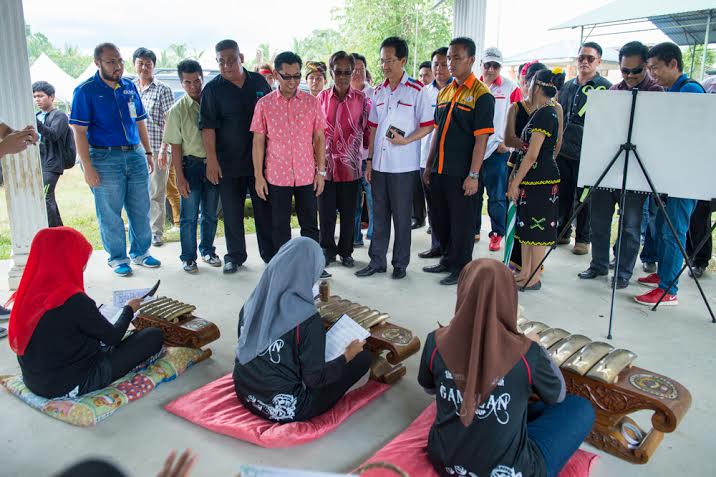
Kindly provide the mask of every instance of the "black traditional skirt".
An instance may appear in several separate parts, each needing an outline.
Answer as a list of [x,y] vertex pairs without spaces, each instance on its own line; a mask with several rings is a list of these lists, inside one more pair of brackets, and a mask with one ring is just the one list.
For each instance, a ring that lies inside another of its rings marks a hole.
[[519,190],[516,231],[515,235],[519,240],[521,244],[535,246],[551,246],[556,242],[558,228],[559,194],[559,180],[553,183],[529,185],[522,183]]

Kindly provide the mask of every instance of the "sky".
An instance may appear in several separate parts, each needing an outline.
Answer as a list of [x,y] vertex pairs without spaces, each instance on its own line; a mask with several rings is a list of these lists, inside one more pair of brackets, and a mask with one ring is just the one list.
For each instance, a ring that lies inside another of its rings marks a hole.
[[[295,0],[197,0],[122,0],[119,4],[105,0],[23,0],[25,17],[34,32],[43,32],[55,46],[72,45],[89,52],[98,42],[111,41],[120,46],[125,56],[137,47],[165,48],[172,43],[186,43],[189,47],[203,50],[212,47],[219,39],[235,38],[248,59],[252,57],[259,43],[268,42],[273,50],[290,49],[293,39],[305,36],[315,29],[334,28],[339,27],[332,19],[331,10],[344,4],[342,0],[312,0],[299,2]],[[610,2],[612,0],[542,0],[538,1],[518,0],[489,0],[485,36],[487,46],[500,46],[505,57],[555,41],[566,40],[579,41],[579,30],[549,31],[550,27]],[[617,46],[633,39],[651,43],[666,40],[660,33],[645,32],[629,36],[619,36],[594,38],[608,46]]]

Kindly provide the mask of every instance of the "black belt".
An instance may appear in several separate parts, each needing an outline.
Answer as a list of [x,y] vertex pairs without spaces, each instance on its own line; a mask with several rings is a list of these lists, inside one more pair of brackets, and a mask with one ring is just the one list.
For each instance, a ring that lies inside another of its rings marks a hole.
[[91,148],[104,150],[108,150],[113,151],[111,150],[120,151],[133,151],[140,147],[137,143],[137,145],[121,146],[98,146],[90,145]]

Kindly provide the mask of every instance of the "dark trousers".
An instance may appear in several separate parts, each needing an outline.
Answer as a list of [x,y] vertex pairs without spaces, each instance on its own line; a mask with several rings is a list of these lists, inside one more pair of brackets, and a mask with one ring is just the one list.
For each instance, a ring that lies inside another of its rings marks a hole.
[[197,260],[197,225],[201,213],[199,252],[202,256],[215,254],[214,240],[218,222],[217,213],[219,198],[219,187],[211,183],[206,177],[206,165],[203,159],[190,156],[184,156],[182,164],[183,174],[189,185],[189,192],[188,197],[180,199],[180,236],[181,248],[180,261]]
[[[569,229],[568,238],[571,234],[572,224],[568,222],[572,215],[575,209],[575,203],[577,203],[583,192],[583,188],[577,188],[577,184],[579,165],[579,161],[572,160],[558,154],[556,161],[560,173],[559,196],[559,217],[560,233],[565,228]],[[576,219],[576,229],[575,242],[588,244],[591,242],[590,229],[590,204],[587,204],[581,211]]]
[[[323,192],[318,198],[318,203],[320,222],[320,244],[326,255],[333,257],[337,254],[343,257],[350,257],[353,252],[353,242],[355,227],[355,198],[358,193],[360,181],[343,182],[325,181],[325,187]],[[335,240],[336,209],[340,215],[340,232],[338,246]]]
[[693,266],[707,267],[712,254],[711,218],[712,210],[710,201],[699,200],[691,216],[690,225],[687,235],[686,246],[686,250],[689,256],[692,256],[696,248],[700,243],[704,237],[708,238],[705,244],[697,254],[693,260]]
[[416,179],[413,194],[412,219],[413,218],[419,223],[424,223],[426,218],[426,199],[424,190],[422,184],[422,180],[419,175]]
[[528,405],[527,430],[528,437],[538,446],[544,460],[547,477],[556,477],[587,436],[591,430],[595,419],[595,413],[591,403],[584,398],[568,394],[561,403],[546,406],[542,401]]
[[430,183],[430,187],[432,198],[432,205],[435,210],[434,215],[433,234],[437,233],[443,254],[441,261],[451,272],[460,272],[465,265],[471,261],[474,245],[474,220],[477,201],[475,196],[465,196],[463,188],[464,178],[432,173]]
[[253,210],[259,252],[263,262],[268,263],[275,253],[272,241],[271,219],[272,215],[270,203],[259,198],[255,189],[255,179],[251,177],[223,177],[219,184],[219,189],[224,217],[224,227],[227,252],[224,258],[224,262],[231,262],[237,265],[241,265],[246,261],[247,257],[244,224],[245,204],[247,192],[250,194]]
[[60,215],[57,203],[56,204],[55,192],[56,186],[61,174],[49,171],[43,171],[43,185],[46,189],[45,196],[46,210],[47,208],[48,227],[58,227],[63,225]]
[[147,328],[135,332],[116,346],[110,347],[107,351],[102,351],[95,368],[91,370],[87,379],[80,387],[79,394],[84,394],[101,389],[118,379],[124,376],[137,366],[161,350],[164,339],[164,334],[159,328]]
[[105,477],[126,477],[126,475],[117,467],[112,463],[98,459],[85,459],[67,468],[58,474],[54,474],[54,477],[96,477],[100,476]]
[[[620,191],[611,191],[603,189],[596,189],[590,199],[592,204],[591,219],[592,245],[592,258],[590,267],[601,273],[608,272],[609,264],[611,229],[615,208],[620,199]],[[619,279],[629,280],[631,278],[638,253],[640,244],[640,231],[643,213],[643,205],[648,195],[630,192],[626,193],[624,210],[620,211],[623,221],[623,228],[620,263],[617,275]],[[613,249],[617,250],[618,243]]]
[[372,355],[368,350],[363,350],[345,365],[343,372],[339,381],[318,389],[311,389],[311,398],[308,405],[297,411],[295,421],[306,421],[318,416],[331,409],[352,386],[369,371],[372,361]]
[[395,236],[391,264],[396,268],[407,268],[410,260],[412,196],[418,171],[413,171],[401,173],[388,173],[372,171],[373,214],[374,225],[373,236],[369,250],[370,264],[373,268],[384,269],[387,265],[387,252],[390,239],[392,219],[395,230]]
[[300,227],[301,236],[308,237],[319,243],[319,232],[317,218],[317,203],[312,184],[304,186],[276,186],[269,183],[269,201],[271,205],[272,216],[271,217],[273,244],[275,250],[279,251],[280,247],[291,239],[291,225],[292,197],[295,201],[295,209]]
[[[425,196],[427,207],[427,214],[430,227],[433,227],[434,220],[433,215],[434,214],[431,195],[430,186],[424,183],[422,179],[424,175],[425,169],[421,167],[420,172],[421,184],[422,184]],[[438,249],[440,248],[440,244],[436,233],[432,232],[431,235],[431,250]]]

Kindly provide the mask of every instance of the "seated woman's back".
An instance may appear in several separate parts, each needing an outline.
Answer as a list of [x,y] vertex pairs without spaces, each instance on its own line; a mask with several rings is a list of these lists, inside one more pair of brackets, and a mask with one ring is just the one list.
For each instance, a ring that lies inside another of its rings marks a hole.
[[[436,467],[442,467],[441,475],[460,475],[460,468],[472,473],[467,475],[521,476],[544,475],[539,472],[541,456],[536,446],[527,436],[528,399],[534,391],[548,404],[557,402],[564,397],[564,391],[558,376],[559,370],[554,367],[542,347],[534,343],[505,376],[497,381],[496,385],[489,395],[475,410],[475,416],[470,425],[465,428],[460,418],[463,397],[436,346],[435,333],[431,331],[426,340],[418,380],[424,388],[436,391],[437,417],[429,436],[429,454]],[[494,473],[497,469],[505,473]]]

